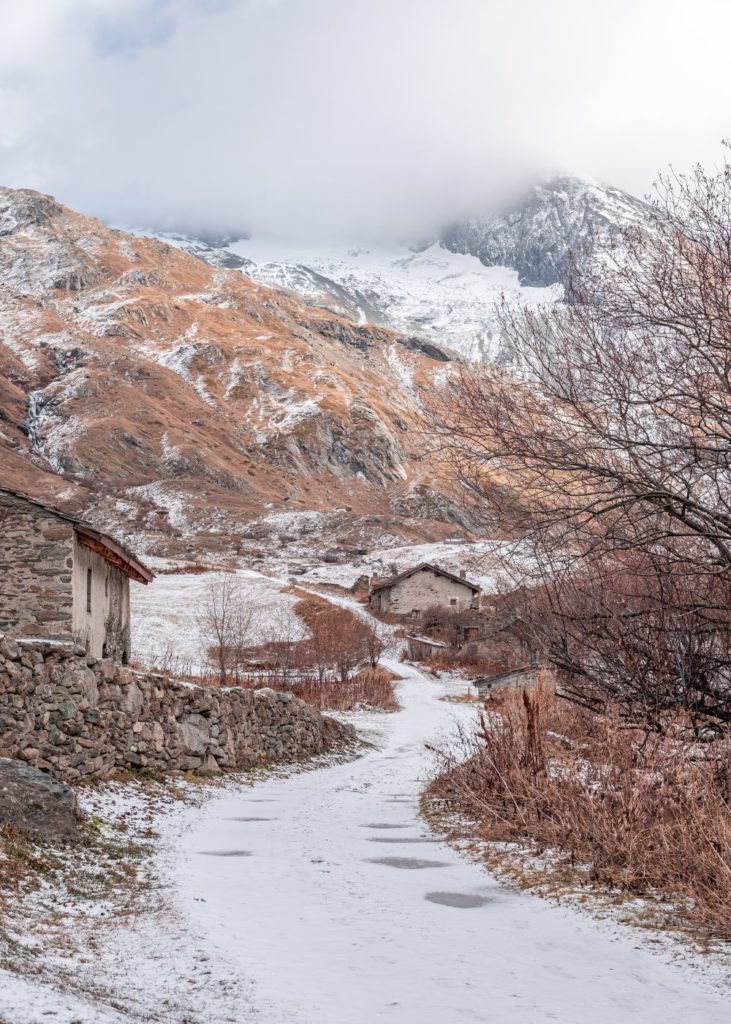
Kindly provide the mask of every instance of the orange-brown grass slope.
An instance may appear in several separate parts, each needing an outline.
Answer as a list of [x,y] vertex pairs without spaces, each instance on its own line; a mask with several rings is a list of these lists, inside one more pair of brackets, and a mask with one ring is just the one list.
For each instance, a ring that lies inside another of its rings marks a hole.
[[[221,516],[235,522],[273,506],[324,509],[346,504],[361,512],[388,513],[390,498],[431,477],[413,457],[411,434],[420,412],[420,393],[431,387],[442,362],[418,351],[393,332],[355,325],[252,282],[237,271],[216,269],[159,241],[115,231],[32,191],[0,190],[0,484],[17,485],[20,465],[28,466],[30,489],[47,492],[50,482],[39,474],[58,473],[67,484],[57,490],[73,503],[72,483],[93,489],[97,510],[117,514],[114,498],[127,498],[124,515],[146,529],[174,530],[191,522],[198,531],[218,529]],[[391,348],[413,372],[413,386],[392,369]]]

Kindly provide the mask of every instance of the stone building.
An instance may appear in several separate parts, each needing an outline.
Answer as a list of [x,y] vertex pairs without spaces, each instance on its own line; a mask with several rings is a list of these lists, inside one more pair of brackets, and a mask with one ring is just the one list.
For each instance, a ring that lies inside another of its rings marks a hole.
[[429,608],[440,606],[456,610],[477,609],[479,602],[480,588],[466,579],[464,575],[456,575],[429,563],[422,563],[389,579],[372,582],[368,601],[373,608],[401,616],[417,617]]
[[78,641],[96,658],[109,657],[126,663],[131,652],[129,579],[147,585],[153,574],[123,546],[82,520],[14,491],[0,489],[0,633]]
[[500,688],[509,687],[524,689],[532,689],[539,683],[548,686],[555,685],[555,676],[553,671],[549,666],[536,664],[520,667],[490,676],[481,676],[471,680],[481,699],[487,698],[492,691]]

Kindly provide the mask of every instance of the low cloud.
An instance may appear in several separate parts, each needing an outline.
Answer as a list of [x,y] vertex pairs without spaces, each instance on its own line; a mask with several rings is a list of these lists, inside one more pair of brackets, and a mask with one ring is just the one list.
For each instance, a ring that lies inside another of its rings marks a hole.
[[717,161],[729,120],[725,47],[731,25],[731,12],[725,0],[619,0],[610,6],[567,0],[215,0],[38,0],[25,8],[6,0],[0,4],[0,177],[5,184],[49,191],[68,204],[116,223],[213,232],[318,235],[423,234],[456,215],[483,210],[537,176],[566,171],[606,180],[637,193],[647,192],[658,169]]

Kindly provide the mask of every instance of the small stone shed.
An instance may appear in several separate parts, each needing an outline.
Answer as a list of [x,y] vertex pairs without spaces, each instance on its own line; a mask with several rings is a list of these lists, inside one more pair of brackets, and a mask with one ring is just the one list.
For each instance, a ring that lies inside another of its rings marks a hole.
[[28,636],[77,641],[95,658],[112,658],[126,664],[131,652],[129,580],[146,585],[153,579],[152,573],[126,548],[85,521],[16,491],[0,489],[0,631],[20,637]]
[[529,665],[491,676],[484,676],[473,679],[472,682],[478,692],[479,698],[484,699],[495,689],[506,687],[530,689],[534,687],[539,679],[548,680],[548,670],[539,665]]
[[449,644],[428,637],[416,635],[406,635],[407,647],[407,655],[409,660],[414,661],[426,661],[449,649]]
[[476,609],[479,604],[480,587],[466,579],[465,575],[456,575],[429,563],[422,563],[386,580],[372,582],[369,594],[369,603],[373,608],[402,616],[416,617],[429,608],[436,606],[441,606],[457,610]]

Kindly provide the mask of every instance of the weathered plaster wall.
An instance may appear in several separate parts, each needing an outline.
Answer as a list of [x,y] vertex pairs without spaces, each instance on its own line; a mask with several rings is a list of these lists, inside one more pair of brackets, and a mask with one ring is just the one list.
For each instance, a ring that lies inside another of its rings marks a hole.
[[[473,591],[466,585],[442,576],[437,576],[429,570],[423,570],[400,581],[388,590],[381,591],[381,607],[385,610],[400,615],[410,615],[415,608],[421,611],[433,606],[438,605],[460,609],[470,609],[473,599]],[[450,606],[451,599],[456,600],[456,605]]]
[[[130,654],[130,610],[129,579],[118,569],[107,562],[104,558],[81,543],[77,535],[74,539],[73,572],[73,633],[96,658],[111,657],[126,662]],[[91,570],[91,611],[87,609],[87,574]]]
[[42,509],[0,492],[0,631],[59,637],[68,636],[72,633],[72,578],[74,547],[74,532],[72,524],[56,517]]
[[60,645],[19,642],[0,637],[0,756],[27,762],[69,783],[82,777],[105,777],[117,771],[141,769],[154,771],[242,769],[264,762],[294,760],[331,750],[354,740],[354,731],[290,695],[269,690],[216,689],[175,682],[157,674],[145,674],[87,656],[71,643]]

